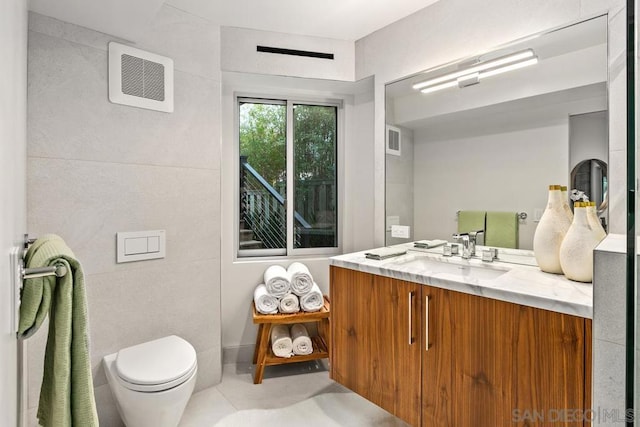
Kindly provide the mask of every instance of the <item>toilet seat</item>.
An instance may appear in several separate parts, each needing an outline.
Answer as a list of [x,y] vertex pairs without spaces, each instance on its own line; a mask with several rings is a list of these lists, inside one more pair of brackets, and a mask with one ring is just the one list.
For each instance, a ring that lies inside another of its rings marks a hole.
[[193,376],[197,368],[196,352],[188,342],[177,336],[169,336],[160,339],[130,347],[120,350],[116,356],[115,365],[118,380],[125,387],[133,391],[148,392],[157,392],[167,390],[183,383]]

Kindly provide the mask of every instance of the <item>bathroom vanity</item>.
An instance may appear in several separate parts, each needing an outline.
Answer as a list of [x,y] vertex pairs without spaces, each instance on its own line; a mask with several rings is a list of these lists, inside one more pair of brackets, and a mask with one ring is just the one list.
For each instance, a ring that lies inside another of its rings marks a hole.
[[370,260],[361,252],[331,258],[331,375],[333,379],[414,426],[457,426],[545,425],[552,422],[565,426],[583,426],[586,409],[591,407],[591,343],[592,285],[572,282],[562,277],[541,272],[537,267],[500,262],[484,263],[479,259],[445,258],[438,251],[416,252],[409,250],[408,254],[381,261]]

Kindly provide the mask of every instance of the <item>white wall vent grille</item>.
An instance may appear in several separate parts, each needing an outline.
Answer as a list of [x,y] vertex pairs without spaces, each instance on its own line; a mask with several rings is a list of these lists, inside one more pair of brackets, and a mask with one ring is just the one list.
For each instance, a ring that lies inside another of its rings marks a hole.
[[112,42],[109,45],[109,98],[110,102],[166,112],[173,112],[173,61],[169,58],[147,52],[128,46]]
[[387,125],[386,140],[387,144],[386,145],[386,153],[394,155],[401,156],[401,129],[393,126]]

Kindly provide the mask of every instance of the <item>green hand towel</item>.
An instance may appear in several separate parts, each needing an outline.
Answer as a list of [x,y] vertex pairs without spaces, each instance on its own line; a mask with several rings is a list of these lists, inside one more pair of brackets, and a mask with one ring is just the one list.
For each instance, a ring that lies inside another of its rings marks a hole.
[[486,211],[460,211],[458,215],[458,233],[467,233],[473,231],[485,230],[485,221]]
[[491,246],[509,248],[518,248],[518,229],[519,229],[517,212],[487,212],[486,222],[485,241],[485,246]]
[[61,238],[55,235],[45,235],[38,239],[28,250],[25,259],[27,268],[34,268],[63,264],[67,270],[66,275],[58,279],[54,276],[26,279],[22,293],[18,336],[22,338],[28,337],[37,331],[48,314],[50,318],[44,365],[44,373],[39,402],[38,417],[40,424],[46,427],[91,427],[99,425],[95,403],[89,351],[87,306],[83,273],[80,265],[73,253]]

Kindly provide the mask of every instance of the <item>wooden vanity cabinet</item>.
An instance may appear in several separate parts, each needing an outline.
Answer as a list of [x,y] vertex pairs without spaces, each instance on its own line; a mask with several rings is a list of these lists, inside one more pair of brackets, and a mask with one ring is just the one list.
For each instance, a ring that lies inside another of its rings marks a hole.
[[423,291],[425,313],[428,317],[428,329],[429,349],[425,347],[422,359],[422,426],[528,426],[532,425],[583,426],[583,408],[590,408],[590,350],[590,320],[574,316],[447,290],[424,286]]
[[421,352],[420,348],[421,326],[421,285],[331,266],[331,334],[333,343],[330,347],[331,377],[336,381],[416,427],[420,422],[421,392]]
[[[590,407],[591,379],[591,320],[583,318],[355,271],[331,266],[332,333],[331,358],[331,376],[335,380],[414,426],[488,427],[521,425],[583,426],[582,410]],[[409,344],[409,331],[413,340]]]

